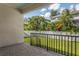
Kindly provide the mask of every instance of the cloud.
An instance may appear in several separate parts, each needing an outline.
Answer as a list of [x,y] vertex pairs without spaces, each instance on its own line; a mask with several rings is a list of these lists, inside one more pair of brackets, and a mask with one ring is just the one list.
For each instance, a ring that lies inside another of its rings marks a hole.
[[46,19],[50,19],[51,14],[52,13],[48,12],[47,13],[46,12],[44,16]]
[[46,8],[42,8],[40,12],[42,12],[46,11]]
[[75,7],[76,10],[79,10],[79,5],[78,3]]
[[45,19],[50,19],[51,13],[50,12],[46,12],[44,15],[42,14],[39,15],[45,17]]
[[45,16],[41,14],[40,14],[40,16]]
[[51,4],[48,9],[50,10],[54,9],[52,10],[57,10],[60,6],[60,4]]
[[61,10],[59,11],[60,13],[66,8],[63,7],[59,9]]
[[46,14],[43,16],[48,17],[51,15],[50,12],[46,12],[48,13],[44,13]]

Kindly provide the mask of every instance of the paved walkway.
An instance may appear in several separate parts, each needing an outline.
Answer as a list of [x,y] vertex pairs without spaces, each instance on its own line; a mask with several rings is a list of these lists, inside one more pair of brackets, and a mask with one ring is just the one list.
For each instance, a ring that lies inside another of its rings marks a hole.
[[33,46],[31,46],[28,44],[20,43],[22,44],[18,44],[5,47],[0,48],[0,56],[63,56],[60,54],[58,54],[51,51],[46,51],[46,49],[41,48]]

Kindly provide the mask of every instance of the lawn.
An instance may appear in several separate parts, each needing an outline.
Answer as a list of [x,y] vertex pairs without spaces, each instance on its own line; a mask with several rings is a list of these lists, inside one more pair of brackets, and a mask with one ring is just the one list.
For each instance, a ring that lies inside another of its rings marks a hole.
[[[52,50],[59,53],[67,55],[72,55],[70,54],[74,55],[75,53],[75,42],[73,40],[72,43],[71,45],[71,41],[63,40],[53,39],[49,38],[48,40],[48,44],[47,46],[47,41],[45,37],[40,37],[42,38],[38,37],[39,38],[32,37],[32,45],[37,45],[41,47],[46,48],[48,47],[49,50]],[[76,47],[76,55],[78,55],[79,57],[79,42],[77,42],[76,45],[77,49]],[[24,38],[24,42],[26,43],[30,43],[30,38],[26,37],[28,38]],[[57,43],[57,44],[56,45],[56,43]],[[68,45],[68,43],[69,43],[69,44]],[[72,47],[71,48],[71,46],[72,46]],[[68,47],[69,47],[69,48],[68,49]],[[71,53],[71,51],[72,51],[72,52]]]

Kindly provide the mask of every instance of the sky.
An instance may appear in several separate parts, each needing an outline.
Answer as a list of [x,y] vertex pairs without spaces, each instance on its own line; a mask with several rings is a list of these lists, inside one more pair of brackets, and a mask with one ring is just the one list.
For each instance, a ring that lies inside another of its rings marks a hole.
[[47,19],[50,19],[50,11],[53,10],[57,10],[61,13],[63,9],[68,9],[73,10],[75,8],[77,10],[79,10],[79,4],[77,3],[60,3],[58,4],[52,4],[45,6],[41,8],[39,8],[30,12],[24,14],[24,18],[28,18],[34,16],[43,16]]

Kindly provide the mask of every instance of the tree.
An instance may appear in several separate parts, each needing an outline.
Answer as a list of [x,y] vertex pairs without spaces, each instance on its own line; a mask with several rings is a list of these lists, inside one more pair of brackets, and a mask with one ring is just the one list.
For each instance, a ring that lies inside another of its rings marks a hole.
[[71,20],[73,20],[73,16],[72,15],[68,9],[64,9],[66,10],[63,10],[59,18],[59,22],[57,27],[59,28],[59,26],[61,30],[64,31],[75,32],[75,29],[73,28],[76,28],[73,21]]
[[50,21],[47,22],[46,30],[51,31],[53,30],[54,32],[55,28],[54,30],[55,26],[54,28],[54,23],[53,23]]
[[45,30],[45,26],[44,28],[45,24],[45,18],[41,16],[31,16],[33,17],[29,18],[29,24],[28,22],[30,30],[34,30],[38,31],[41,30]]

